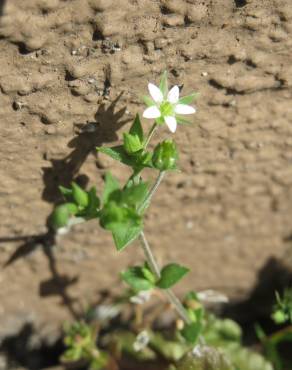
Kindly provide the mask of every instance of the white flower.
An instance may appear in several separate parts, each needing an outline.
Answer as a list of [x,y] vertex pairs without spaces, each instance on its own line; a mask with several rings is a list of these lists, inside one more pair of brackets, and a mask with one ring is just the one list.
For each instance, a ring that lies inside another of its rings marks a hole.
[[192,114],[196,112],[195,108],[180,101],[179,96],[179,88],[177,85],[173,86],[169,92],[165,89],[166,91],[164,92],[154,84],[150,83],[149,82],[148,87],[149,93],[152,99],[153,104],[148,107],[143,113],[143,117],[149,119],[156,119],[161,122],[166,124],[171,132],[174,133],[177,127],[178,119],[177,115],[185,115]]

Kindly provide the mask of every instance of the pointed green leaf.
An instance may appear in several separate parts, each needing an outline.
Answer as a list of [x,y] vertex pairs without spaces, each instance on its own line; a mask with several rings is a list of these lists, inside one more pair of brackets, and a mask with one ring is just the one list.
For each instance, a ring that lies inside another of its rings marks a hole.
[[96,189],[97,188],[93,187],[88,191],[88,196],[89,202],[87,207],[85,211],[85,216],[89,218],[97,217],[99,213],[100,201],[96,194]]
[[72,189],[68,188],[65,187],[60,185],[59,188],[60,191],[64,197],[68,200],[72,200]]
[[193,93],[187,96],[185,96],[179,99],[179,103],[182,104],[187,104],[187,105],[192,103],[192,102],[198,98],[199,94],[200,93]]
[[165,99],[167,97],[168,89],[167,71],[164,71],[161,77],[161,79],[159,87],[161,91],[163,94],[163,95]]
[[103,194],[102,199],[103,204],[106,204],[108,202],[110,194],[119,189],[120,187],[118,180],[114,177],[112,175],[109,171],[105,175],[105,181],[104,190]]
[[133,185],[124,189],[123,189],[121,198],[124,203],[130,206],[136,207],[140,205],[145,198],[148,192],[149,186],[149,184],[145,182],[142,182],[136,185]]
[[115,244],[118,251],[120,251],[124,249],[138,237],[142,230],[142,225],[137,226],[119,225],[121,227],[116,227],[114,231],[112,233]]
[[185,324],[185,325],[181,332],[182,336],[186,339],[187,342],[194,344],[196,343],[198,339],[202,329],[202,325],[201,322],[194,322],[190,324]]
[[157,284],[158,287],[162,289],[167,289],[173,286],[174,285],[186,275],[189,271],[189,269],[180,265],[174,263],[166,265],[162,270],[161,273],[161,277]]
[[72,195],[74,200],[78,206],[82,207],[86,207],[88,204],[88,195],[86,191],[85,191],[78,185],[74,182],[72,182]]
[[97,147],[96,149],[100,152],[105,154],[109,156],[113,159],[122,163],[126,165],[131,166],[136,162],[131,158],[129,156],[126,152],[123,146],[121,145],[122,146],[110,147]]
[[145,278],[142,271],[142,268],[138,266],[133,266],[135,267],[131,267],[127,270],[121,273],[121,276],[123,280],[124,281],[131,286],[131,288],[135,290],[135,291],[139,291],[143,290],[143,291],[151,289],[154,287],[154,284]]
[[141,122],[139,115],[140,114],[137,114],[133,123],[129,131],[130,134],[133,135],[137,135],[139,138],[141,143],[142,141],[143,143],[144,135],[143,130]]
[[130,155],[135,153],[142,149],[143,149],[143,138],[142,141],[140,140],[138,135],[134,134],[125,133],[123,134],[124,144],[124,148],[126,152]]

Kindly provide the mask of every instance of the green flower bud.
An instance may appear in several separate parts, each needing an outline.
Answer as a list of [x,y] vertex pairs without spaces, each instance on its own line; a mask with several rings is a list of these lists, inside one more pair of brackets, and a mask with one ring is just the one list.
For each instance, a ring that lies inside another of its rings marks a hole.
[[141,143],[139,136],[135,134],[124,133],[123,135],[124,139],[124,148],[128,154],[132,154],[135,153],[143,148],[143,143]]
[[89,202],[88,194],[80,187],[76,184],[77,183],[72,182],[72,195],[74,200],[77,204],[79,206],[83,208],[87,206]]
[[77,213],[78,209],[76,205],[73,203],[66,203],[61,205],[60,205],[55,208],[50,218],[50,222],[53,228],[56,229],[66,226],[70,217]]
[[174,141],[172,140],[166,140],[161,143],[160,143],[155,147],[152,159],[153,164],[155,168],[161,171],[175,169],[178,158],[178,153],[176,145]]

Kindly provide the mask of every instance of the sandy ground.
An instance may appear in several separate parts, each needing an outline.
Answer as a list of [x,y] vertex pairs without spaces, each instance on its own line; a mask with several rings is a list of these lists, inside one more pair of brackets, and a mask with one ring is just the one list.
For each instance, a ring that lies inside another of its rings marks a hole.
[[[147,81],[156,82],[164,69],[170,70],[170,83],[183,85],[183,94],[199,90],[198,111],[191,127],[179,127],[176,137],[181,153],[181,172],[167,176],[147,216],[146,230],[161,263],[177,261],[192,267],[192,271],[178,290],[213,288],[221,290],[234,298],[247,295],[256,282],[258,273],[271,257],[282,258],[289,245],[286,241],[291,233],[292,191],[292,0],[204,0],[7,0],[0,21],[0,235],[1,239],[0,260],[3,266],[17,249],[12,262],[0,269],[0,338],[12,332],[29,320],[47,330],[69,318],[87,304],[96,300],[101,288],[119,289],[118,272],[128,264],[140,261],[142,256],[135,244],[119,255],[115,250],[110,237],[94,222],[79,226],[56,243],[47,233],[46,220],[59,196],[56,187],[77,178],[81,183],[102,185],[102,176],[108,168],[123,180],[126,176],[125,170],[103,156],[96,156],[95,145],[116,143],[136,112],[144,110],[140,98],[146,91]],[[165,129],[161,136],[170,135]]]

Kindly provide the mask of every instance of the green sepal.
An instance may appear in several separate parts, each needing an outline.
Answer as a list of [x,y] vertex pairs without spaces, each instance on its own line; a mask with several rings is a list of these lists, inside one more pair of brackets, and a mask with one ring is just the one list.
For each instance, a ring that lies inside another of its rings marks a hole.
[[50,223],[54,229],[56,229],[67,226],[70,217],[74,215],[78,212],[78,207],[73,203],[66,203],[61,205],[60,205],[55,208],[50,217]]
[[143,100],[145,104],[147,107],[151,107],[151,106],[155,105],[155,102],[148,96],[143,96]]
[[85,191],[78,185],[74,182],[73,181],[71,185],[72,187],[72,196],[74,200],[77,205],[83,208],[87,207],[89,201],[87,192]]
[[167,98],[168,90],[168,86],[167,71],[165,70],[162,74],[159,86],[159,88],[161,91],[165,100]]
[[126,283],[130,285],[130,287],[136,291],[143,291],[151,289],[154,287],[154,283],[149,280],[146,278],[142,267],[138,266],[133,266],[135,267],[131,267],[127,270],[121,273],[122,280],[126,282]]
[[189,271],[189,269],[183,266],[179,265],[175,263],[173,263],[166,265],[161,271],[161,276],[160,280],[156,284],[158,288],[164,289],[168,289],[174,285],[184,277]]
[[192,125],[192,122],[186,119],[182,116],[177,114],[176,117],[177,123],[181,125]]
[[186,105],[190,104],[195,100],[198,98],[199,94],[200,93],[193,93],[187,96],[181,97],[179,100],[179,104],[186,104]]

